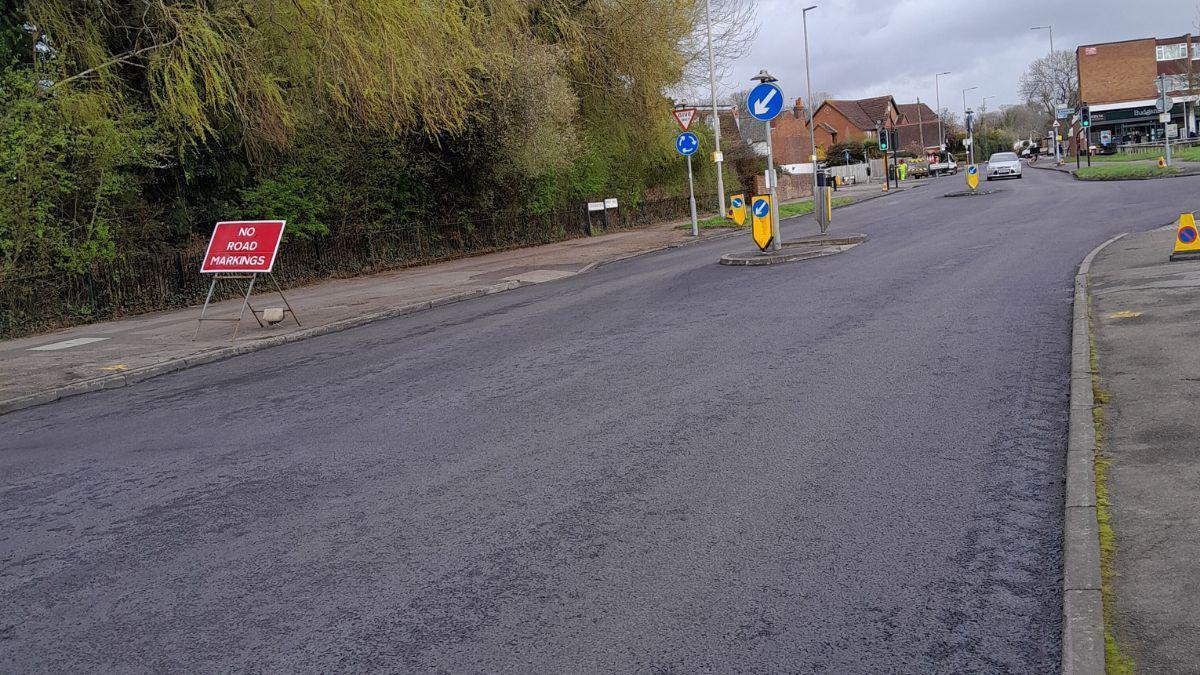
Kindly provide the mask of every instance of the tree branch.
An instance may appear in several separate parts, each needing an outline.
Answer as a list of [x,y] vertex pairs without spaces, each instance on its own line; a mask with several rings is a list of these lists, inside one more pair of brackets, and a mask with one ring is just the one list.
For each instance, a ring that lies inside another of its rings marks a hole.
[[170,41],[133,50],[117,56],[109,60],[71,76],[55,82],[47,89],[50,90],[72,81],[86,77],[104,68],[120,63],[127,63],[132,59],[154,50],[160,49],[171,45],[178,41],[178,36]]

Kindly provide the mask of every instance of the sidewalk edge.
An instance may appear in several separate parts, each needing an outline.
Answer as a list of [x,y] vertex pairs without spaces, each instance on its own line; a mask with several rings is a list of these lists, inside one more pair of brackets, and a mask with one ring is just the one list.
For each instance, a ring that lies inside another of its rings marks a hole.
[[1095,432],[1092,411],[1093,405],[1088,286],[1088,277],[1093,260],[1103,249],[1128,234],[1124,233],[1109,239],[1089,252],[1080,264],[1074,279],[1069,420],[1064,503],[1062,669],[1063,675],[1103,675],[1105,671],[1105,647],[1101,590],[1100,553],[1094,480]]
[[461,292],[309,328],[283,335],[265,338],[251,342],[212,349],[111,375],[80,381],[25,395],[0,401],[0,415],[60,400],[74,395],[127,386],[158,376],[301,340],[346,330],[382,320],[401,316],[474,298],[507,291],[521,286],[519,281],[508,281]]

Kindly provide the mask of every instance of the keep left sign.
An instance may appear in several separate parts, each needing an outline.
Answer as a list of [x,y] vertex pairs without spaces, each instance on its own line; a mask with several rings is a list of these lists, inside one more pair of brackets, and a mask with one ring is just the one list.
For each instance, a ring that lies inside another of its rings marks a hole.
[[285,226],[285,221],[229,221],[216,224],[201,266],[201,273],[266,273],[272,270]]

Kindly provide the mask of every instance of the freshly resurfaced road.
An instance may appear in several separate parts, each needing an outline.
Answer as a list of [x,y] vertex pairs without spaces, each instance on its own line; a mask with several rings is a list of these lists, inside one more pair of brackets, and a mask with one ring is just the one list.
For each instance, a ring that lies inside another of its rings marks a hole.
[[764,268],[719,267],[718,255],[749,244],[728,239],[636,258],[572,279],[520,289],[0,417],[0,672],[310,672],[411,671],[550,673],[599,672],[1055,672],[1059,663],[1061,519],[1072,275],[1082,256],[1113,233],[1162,225],[1195,204],[1198,178],[1093,185],[1031,169],[990,196],[950,199],[939,195],[961,188],[961,176],[835,212],[835,230],[868,232],[871,241],[840,256]]

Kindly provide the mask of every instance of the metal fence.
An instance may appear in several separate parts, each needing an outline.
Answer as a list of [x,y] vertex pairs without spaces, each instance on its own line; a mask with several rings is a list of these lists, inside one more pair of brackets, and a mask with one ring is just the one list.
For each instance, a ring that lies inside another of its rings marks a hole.
[[[353,276],[409,267],[501,250],[553,242],[588,235],[586,207],[542,215],[507,213],[477,220],[453,222],[426,221],[391,226],[344,229],[322,238],[287,237],[281,247],[273,273],[282,285],[294,287],[325,278]],[[207,241],[196,239],[176,249],[157,253],[137,252],[106,265],[80,272],[0,277],[0,337],[7,338],[53,328],[202,302],[209,280],[198,272]],[[629,229],[688,216],[688,199],[684,197],[646,202],[609,211],[608,230]],[[604,231],[604,219],[593,214],[593,232]]]

